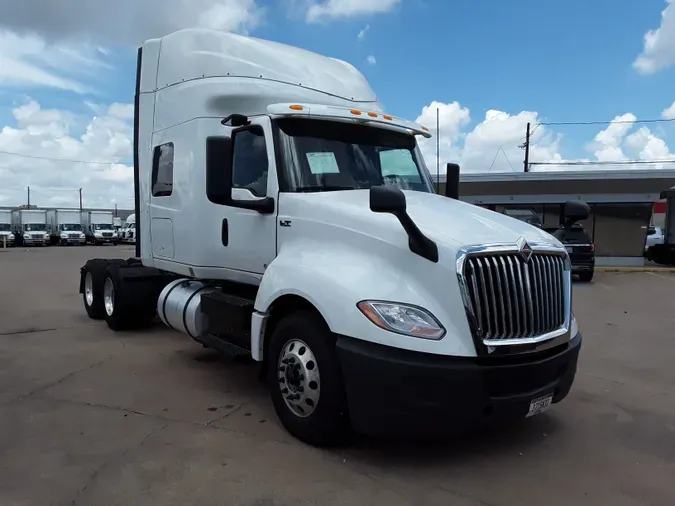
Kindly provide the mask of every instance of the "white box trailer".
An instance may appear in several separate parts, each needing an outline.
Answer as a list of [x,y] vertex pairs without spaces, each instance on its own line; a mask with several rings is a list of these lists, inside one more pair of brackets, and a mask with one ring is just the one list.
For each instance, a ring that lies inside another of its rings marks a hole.
[[12,215],[11,210],[0,210],[0,248],[4,248],[14,246],[15,242],[15,235],[12,230]]
[[47,229],[47,210],[25,209],[12,210],[12,228],[18,244],[27,246],[32,245],[38,245],[45,246],[50,244],[50,236]]
[[89,211],[81,211],[81,220],[82,226],[87,238],[87,241],[95,245],[110,244],[116,245],[119,240],[118,235],[114,228],[113,221],[113,213],[108,211]]
[[87,241],[81,223],[81,216],[79,210],[66,210],[52,209],[47,211],[48,230],[50,234],[52,244],[67,245],[84,245]]
[[[536,415],[567,396],[574,380],[582,338],[572,311],[570,260],[565,248],[556,238],[531,224],[457,200],[456,192],[438,195],[417,144],[417,136],[430,137],[429,128],[386,113],[364,76],[349,63],[278,43],[213,30],[187,29],[145,42],[139,51],[135,94],[134,167],[136,257],[125,260],[91,259],[81,268],[80,289],[87,314],[118,331],[149,325],[158,313],[165,324],[210,348],[250,355],[264,370],[276,412],[287,431],[309,444],[326,445],[339,440],[348,424],[360,433],[413,436],[462,431],[485,422]],[[578,202],[565,207],[570,221],[588,216],[588,207]]]

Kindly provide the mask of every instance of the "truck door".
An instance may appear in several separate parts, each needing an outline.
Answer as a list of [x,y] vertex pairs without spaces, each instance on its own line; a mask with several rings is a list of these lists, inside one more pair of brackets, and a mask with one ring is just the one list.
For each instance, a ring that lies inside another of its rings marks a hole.
[[[249,125],[232,130],[232,198],[239,200],[259,200],[269,196],[277,200],[278,184],[271,125],[269,117],[253,118]],[[270,214],[263,214],[258,211],[227,206],[222,206],[224,219],[221,232],[224,251],[231,268],[261,275],[276,255],[276,222],[277,212]]]

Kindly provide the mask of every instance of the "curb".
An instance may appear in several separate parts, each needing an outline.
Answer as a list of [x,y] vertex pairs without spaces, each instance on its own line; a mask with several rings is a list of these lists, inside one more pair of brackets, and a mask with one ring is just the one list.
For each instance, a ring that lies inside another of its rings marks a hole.
[[641,267],[637,266],[633,267],[615,267],[605,266],[607,267],[596,266],[595,269],[596,271],[609,272],[652,272],[657,273],[661,272],[670,273],[675,273],[675,267]]

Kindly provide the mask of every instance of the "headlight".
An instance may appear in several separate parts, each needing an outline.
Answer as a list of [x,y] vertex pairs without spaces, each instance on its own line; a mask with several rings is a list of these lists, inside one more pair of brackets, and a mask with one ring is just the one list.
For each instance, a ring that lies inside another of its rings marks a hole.
[[30,239],[30,235],[26,233],[23,237],[25,238],[23,239]]
[[85,238],[85,234],[84,233],[80,233],[80,238]]
[[357,305],[360,311],[373,323],[379,327],[392,332],[419,338],[434,340],[440,340],[445,334],[445,330],[432,314],[419,307],[399,303],[378,301],[361,301]]
[[68,238],[67,234],[62,234],[61,233],[60,238],[64,239]]

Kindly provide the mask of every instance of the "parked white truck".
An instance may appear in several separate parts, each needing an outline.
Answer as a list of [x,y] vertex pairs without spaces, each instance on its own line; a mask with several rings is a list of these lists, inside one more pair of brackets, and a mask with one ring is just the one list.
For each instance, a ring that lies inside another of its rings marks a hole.
[[86,242],[86,237],[83,231],[81,220],[81,213],[77,210],[66,210],[52,209],[47,211],[48,230],[50,234],[52,244],[67,245],[84,245]]
[[121,242],[131,243],[135,243],[135,214],[133,213],[128,216],[124,227],[121,232],[120,238]]
[[[324,445],[338,441],[349,426],[361,433],[387,435],[440,435],[489,422],[538,414],[566,397],[574,380],[582,338],[573,315],[569,256],[560,242],[543,230],[516,219],[456,200],[457,183],[448,185],[447,196],[437,195],[415,138],[431,136],[425,127],[386,113],[363,75],[348,63],[277,43],[217,31],[190,29],[145,42],[139,51],[135,101],[134,153],[136,257],[126,260],[90,259],[81,269],[80,290],[87,313],[117,331],[149,325],[157,314],[166,325],[213,349],[248,354],[263,365],[276,413],[289,432],[309,444]],[[589,207],[579,203],[566,206],[569,221],[583,218]]]
[[15,242],[15,235],[12,230],[12,217],[11,210],[0,210],[0,248],[5,248],[14,246]]
[[45,246],[49,245],[50,241],[50,235],[47,229],[47,214],[46,210],[34,209],[18,209],[12,211],[12,230],[19,245],[28,246],[36,245]]
[[81,211],[81,223],[86,236],[87,242],[97,245],[108,244],[116,245],[119,239],[117,233],[114,229],[113,222],[113,216],[112,212],[106,211]]

